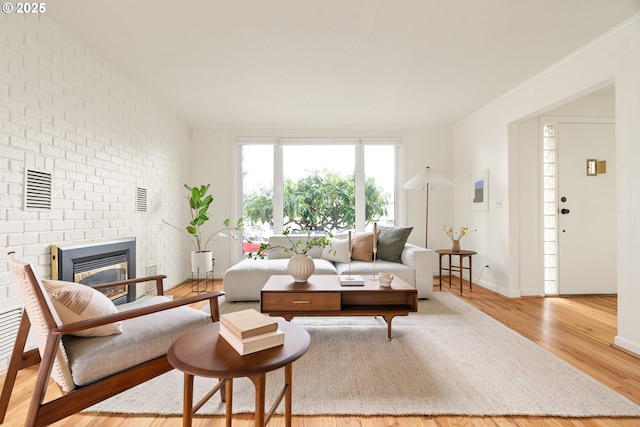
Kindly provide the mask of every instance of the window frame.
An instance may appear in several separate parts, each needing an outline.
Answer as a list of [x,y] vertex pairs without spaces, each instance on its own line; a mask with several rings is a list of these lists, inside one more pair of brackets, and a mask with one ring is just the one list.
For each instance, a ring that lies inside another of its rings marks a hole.
[[289,145],[355,145],[355,162],[356,214],[355,231],[364,231],[365,227],[365,147],[369,145],[381,145],[394,146],[395,157],[394,162],[395,175],[394,180],[394,186],[393,215],[396,226],[400,226],[404,223],[403,194],[401,186],[402,154],[404,146],[404,137],[395,136],[389,137],[245,137],[239,136],[235,138],[236,152],[236,182],[234,194],[236,210],[242,216],[243,208],[242,147],[246,145],[273,145],[273,196],[274,208],[273,230],[275,234],[282,234],[284,228],[283,205],[284,170],[283,157],[283,147]]

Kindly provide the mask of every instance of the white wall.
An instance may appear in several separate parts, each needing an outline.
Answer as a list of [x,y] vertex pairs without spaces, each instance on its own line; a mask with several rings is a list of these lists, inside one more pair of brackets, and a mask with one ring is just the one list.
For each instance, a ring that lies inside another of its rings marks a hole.
[[[518,169],[519,147],[517,139],[525,130],[513,125],[591,91],[595,88],[615,81],[616,92],[615,105],[616,120],[618,243],[618,334],[615,341],[619,345],[640,354],[640,313],[637,309],[640,298],[640,288],[634,278],[636,261],[640,256],[640,248],[633,243],[640,234],[640,224],[637,220],[637,211],[640,206],[640,193],[637,188],[640,177],[640,120],[640,14],[632,19],[481,109],[455,126],[453,131],[455,180],[454,211],[456,221],[477,227],[481,230],[469,239],[478,251],[478,262],[490,264],[494,289],[506,295],[519,296],[524,288],[521,273],[528,261],[520,250],[520,240],[537,239],[539,228],[533,223],[531,227],[525,222],[528,206],[518,202],[518,192],[528,171]],[[470,212],[468,206],[468,175],[482,169],[490,169],[490,210],[482,213]],[[497,208],[495,203],[498,198],[503,198],[503,209]]]
[[[451,142],[452,134],[451,129],[410,130],[406,134],[405,166],[403,183],[410,179],[427,166],[440,173],[449,179],[453,179],[453,168],[454,162]],[[454,220],[452,208],[454,189],[450,188],[430,189],[429,196],[429,224],[428,237],[430,249],[450,248],[450,240],[442,230],[445,225],[451,225]],[[425,247],[425,226],[426,190],[403,190],[406,203],[407,225],[415,227],[409,239],[414,244]],[[437,257],[433,257],[432,264],[436,270],[438,265]]]
[[[189,246],[187,241],[160,223],[161,217],[186,222],[188,216],[182,186],[188,172],[188,129],[183,122],[139,87],[46,18],[33,15],[2,14],[0,20],[0,182],[0,312],[23,305],[7,268],[7,252],[15,251],[19,257],[34,264],[41,278],[50,278],[50,244],[103,240],[134,236],[137,241],[137,277],[145,276],[147,267],[156,265],[158,273],[169,273],[168,285],[174,284],[189,277]],[[24,166],[53,173],[53,210],[39,212],[22,210]],[[136,186],[148,189],[148,213],[135,213]],[[0,355],[0,369],[6,368],[6,355]]]
[[[211,220],[203,227],[203,234],[208,236],[222,228],[225,219],[230,218],[230,225],[235,226],[236,220],[242,216],[235,206],[234,190],[235,172],[236,161],[232,133],[227,130],[212,131],[199,129],[193,129],[190,150],[192,168],[190,176],[190,185],[201,185],[210,184],[210,192],[214,199],[210,213]],[[216,237],[207,248],[213,251],[213,256],[215,260],[214,272],[215,278],[222,278],[226,270],[238,260],[233,255],[240,250],[240,242],[232,238]]]
[[512,234],[517,229],[516,236],[510,235],[512,244],[517,245],[517,262],[512,263],[512,274],[517,275],[519,283],[519,295],[544,295],[544,261],[541,255],[543,251],[543,239],[539,227],[542,222],[542,205],[540,125],[538,116],[510,126],[509,149],[509,164],[515,164],[518,168],[510,168],[510,195],[509,200],[512,212],[518,214],[510,217]]
[[[193,130],[191,146],[192,160],[194,167],[192,174],[193,184],[211,183],[214,197],[214,222],[209,229],[227,218],[236,219],[242,215],[237,195],[240,190],[239,175],[235,172],[238,165],[237,152],[235,148],[235,139],[242,136],[283,137],[301,136],[310,137],[353,137],[398,136],[405,138],[401,171],[404,176],[402,183],[414,175],[427,164],[446,176],[452,176],[451,131],[443,128],[398,130],[344,129],[249,129],[204,128]],[[432,247],[446,247],[450,244],[441,230],[444,224],[449,224],[452,220],[451,204],[453,189],[443,189],[430,192],[429,240]],[[401,195],[406,201],[406,210],[400,214],[400,222],[404,218],[403,224],[415,227],[408,240],[413,243],[424,247],[425,223],[425,192],[421,190],[403,190]],[[239,260],[240,250],[237,242],[230,239],[218,239],[212,247],[216,261],[215,274],[219,278],[228,267]]]

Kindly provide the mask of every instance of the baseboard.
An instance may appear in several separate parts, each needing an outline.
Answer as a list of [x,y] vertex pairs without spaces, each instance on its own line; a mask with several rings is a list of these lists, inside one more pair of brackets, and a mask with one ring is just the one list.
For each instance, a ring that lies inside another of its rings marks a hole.
[[611,346],[624,352],[634,356],[640,358],[640,344],[631,341],[626,339],[619,336],[614,337],[614,342]]

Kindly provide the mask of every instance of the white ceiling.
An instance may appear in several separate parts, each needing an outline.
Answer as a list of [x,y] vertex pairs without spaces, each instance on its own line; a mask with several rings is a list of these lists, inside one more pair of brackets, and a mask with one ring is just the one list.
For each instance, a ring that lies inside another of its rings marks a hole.
[[640,0],[170,0],[57,0],[46,4],[48,16],[194,126],[230,126],[401,127],[448,126],[639,12]]

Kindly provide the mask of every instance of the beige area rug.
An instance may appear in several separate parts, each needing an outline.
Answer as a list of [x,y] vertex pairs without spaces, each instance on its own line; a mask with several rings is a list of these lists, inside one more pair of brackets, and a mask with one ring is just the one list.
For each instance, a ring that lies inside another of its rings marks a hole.
[[[432,299],[419,302],[419,312],[393,320],[393,339],[389,343],[386,338],[386,325],[383,319],[363,317],[337,318],[294,318],[293,322],[300,324],[309,331],[312,341],[311,349],[294,364],[293,411],[295,415],[521,415],[577,417],[600,416],[640,416],[639,406],[556,357],[549,352],[448,293],[436,293]],[[174,370],[156,379],[92,407],[89,412],[178,415],[182,412],[182,374]],[[234,413],[252,413],[254,405],[253,384],[243,378],[234,381]],[[283,373],[281,369],[267,376],[267,406],[273,401],[282,384]],[[224,407],[217,394],[197,414],[224,414]],[[196,378],[196,396],[202,396],[217,380]],[[222,303],[221,310],[225,312],[258,306],[250,303]],[[284,412],[281,403],[278,413]]]

